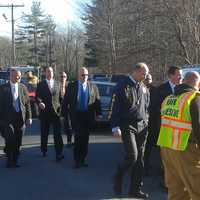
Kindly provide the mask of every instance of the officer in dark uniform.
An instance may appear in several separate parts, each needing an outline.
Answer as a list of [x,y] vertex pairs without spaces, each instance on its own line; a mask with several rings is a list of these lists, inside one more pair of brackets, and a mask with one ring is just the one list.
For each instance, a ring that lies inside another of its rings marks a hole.
[[146,87],[142,82],[145,78],[149,71],[148,66],[144,63],[137,63],[133,69],[131,76],[116,86],[112,102],[112,108],[111,121],[112,131],[115,136],[121,136],[124,145],[125,155],[124,161],[118,166],[117,171],[114,177],[114,183],[113,187],[115,195],[121,195],[122,191],[122,183],[124,174],[131,168],[131,178],[129,192],[129,197],[138,198],[148,198],[148,194],[141,192],[143,170],[144,168],[143,155],[144,157],[145,144],[147,136],[148,116],[149,93]]

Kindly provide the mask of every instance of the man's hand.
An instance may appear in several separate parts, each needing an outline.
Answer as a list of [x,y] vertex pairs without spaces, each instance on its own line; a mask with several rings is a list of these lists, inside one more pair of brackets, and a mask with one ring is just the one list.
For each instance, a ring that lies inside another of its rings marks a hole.
[[116,137],[121,137],[121,130],[119,128],[117,129],[113,132],[113,136]]
[[39,108],[42,110],[46,109],[45,108],[45,104],[43,103],[39,103]]
[[32,123],[32,119],[27,119],[26,121],[26,125],[30,126]]

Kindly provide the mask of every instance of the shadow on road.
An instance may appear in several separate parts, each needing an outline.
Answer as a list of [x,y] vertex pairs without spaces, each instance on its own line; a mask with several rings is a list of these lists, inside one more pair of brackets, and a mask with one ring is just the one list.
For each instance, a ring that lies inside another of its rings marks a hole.
[[[65,158],[62,162],[58,163],[55,160],[55,153],[52,144],[48,148],[48,153],[47,157],[42,157],[41,155],[39,146],[24,146],[20,158],[21,167],[16,169],[5,169],[5,157],[1,155],[0,162],[0,177],[1,199],[12,200],[10,199],[21,200],[91,200],[114,199],[112,191],[112,176],[116,168],[117,164],[122,158],[122,145],[119,143],[92,143],[89,145],[88,168],[72,169],[73,163],[72,148],[65,148]],[[158,190],[159,178],[155,173],[153,176],[145,178],[144,190],[150,193],[152,200],[165,200],[167,195]],[[124,190],[126,194],[128,190],[128,180],[126,177]]]

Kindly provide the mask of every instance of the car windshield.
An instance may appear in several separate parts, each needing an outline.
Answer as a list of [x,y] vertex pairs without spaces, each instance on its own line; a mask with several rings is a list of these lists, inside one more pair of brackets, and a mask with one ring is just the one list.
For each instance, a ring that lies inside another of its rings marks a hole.
[[101,96],[112,96],[113,90],[114,87],[111,85],[96,84],[99,90],[100,97]]

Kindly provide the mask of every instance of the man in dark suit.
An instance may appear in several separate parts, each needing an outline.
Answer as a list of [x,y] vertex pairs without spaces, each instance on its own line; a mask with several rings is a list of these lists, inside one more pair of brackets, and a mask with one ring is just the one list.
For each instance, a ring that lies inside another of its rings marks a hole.
[[46,79],[40,82],[37,87],[36,94],[36,100],[38,104],[40,110],[39,119],[40,117],[41,139],[41,151],[44,157],[46,156],[49,131],[50,125],[54,126],[53,127],[54,140],[56,155],[56,161],[60,161],[64,158],[63,153],[63,140],[61,134],[61,128],[60,115],[61,111],[60,98],[60,87],[59,83],[54,80],[54,75],[53,68],[48,66],[45,70],[45,75]]
[[167,74],[168,76],[168,80],[160,85],[158,88],[159,97],[158,95],[159,100],[159,104],[160,108],[163,101],[165,98],[165,97],[169,96],[169,95],[174,93],[174,90],[175,86],[180,84],[182,80],[182,71],[179,67],[175,66],[170,66],[168,69]]
[[131,76],[117,85],[114,94],[112,102],[112,108],[111,123],[112,131],[115,136],[121,137],[124,147],[125,153],[125,157],[122,163],[118,167],[116,173],[114,177],[114,183],[113,187],[115,195],[121,195],[122,191],[122,184],[124,175],[131,169],[131,178],[129,190],[129,197],[140,198],[148,198],[148,194],[141,191],[143,171],[144,167],[143,157],[144,155],[145,144],[147,136],[148,116],[149,93],[146,87],[142,82],[145,78],[149,71],[148,66],[144,63],[137,63],[133,68]]
[[168,69],[167,73],[168,77],[168,80],[160,85],[157,90],[158,94],[157,95],[157,99],[158,109],[156,109],[157,114],[156,115],[157,123],[157,127],[155,127],[156,139],[157,140],[160,128],[160,124],[161,122],[160,117],[160,113],[161,105],[164,99],[168,96],[174,93],[174,90],[175,86],[180,84],[182,80],[182,71],[179,67],[175,66],[170,66]]
[[91,127],[94,123],[94,118],[101,114],[100,99],[98,90],[96,86],[86,80],[88,80],[88,70],[84,67],[79,70],[79,80],[68,84],[67,92],[64,98],[63,105],[62,109],[64,116],[70,115],[72,124],[72,128],[75,132],[75,136],[74,153],[75,168],[79,168],[83,166],[87,166],[87,163],[85,161],[88,151],[89,133]]
[[151,167],[150,162],[150,156],[153,148],[156,144],[157,143],[157,139],[155,127],[157,127],[157,123],[158,123],[156,119],[157,117],[158,110],[157,93],[157,87],[154,86],[152,82],[152,76],[151,74],[147,74],[146,78],[144,81],[144,83],[148,89],[150,94],[150,101],[148,111],[149,109],[149,114],[148,131],[148,135],[146,143],[144,158],[145,166],[145,174],[148,175]]
[[20,81],[21,76],[21,72],[11,68],[10,73],[10,82],[7,83],[1,86],[0,91],[0,120],[2,127],[2,134],[5,139],[5,145],[6,143],[5,149],[7,157],[7,168],[13,168],[20,166],[17,164],[19,152],[22,140],[23,133],[25,124],[29,125],[32,123],[30,102],[27,89]]
[[[160,85],[157,90],[158,91],[158,95],[157,100],[158,109],[155,110],[155,118],[157,122],[157,123],[154,129],[156,136],[156,140],[157,142],[159,132],[160,130],[161,119],[161,115],[160,111],[161,109],[161,105],[164,99],[168,96],[174,93],[174,88],[182,82],[182,70],[177,66],[169,66],[167,73],[168,77],[168,80]],[[162,162],[160,167],[161,173],[161,187],[165,189],[166,191],[166,188],[164,182],[164,173],[162,165]]]

